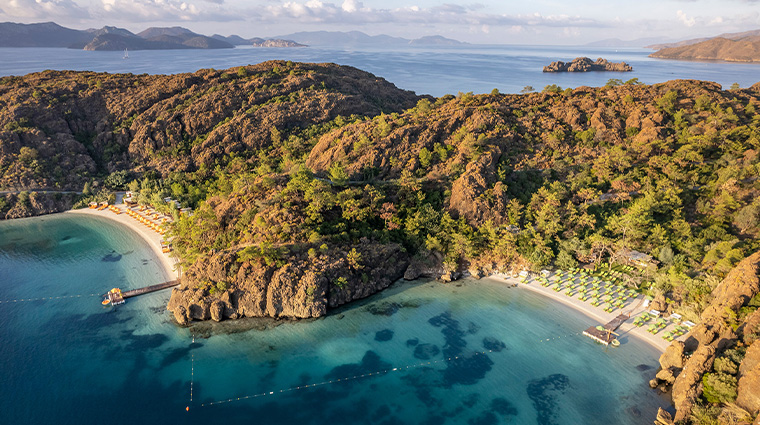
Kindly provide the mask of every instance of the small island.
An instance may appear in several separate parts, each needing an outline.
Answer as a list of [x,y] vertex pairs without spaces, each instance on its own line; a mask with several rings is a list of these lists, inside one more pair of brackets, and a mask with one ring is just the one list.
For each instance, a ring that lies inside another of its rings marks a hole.
[[598,71],[621,72],[629,72],[633,70],[633,68],[625,62],[615,63],[610,62],[603,58],[599,58],[595,61],[593,61],[587,57],[579,57],[570,62],[556,61],[543,68],[543,72],[581,72]]

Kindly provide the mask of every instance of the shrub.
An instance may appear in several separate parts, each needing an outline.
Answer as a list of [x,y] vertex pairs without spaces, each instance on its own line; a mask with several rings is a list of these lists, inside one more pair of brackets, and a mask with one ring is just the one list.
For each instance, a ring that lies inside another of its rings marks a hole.
[[737,379],[733,376],[722,373],[708,373],[703,376],[703,395],[708,402],[713,403],[724,403],[733,402],[737,396]]
[[336,286],[342,289],[343,288],[348,285],[347,279],[344,277],[340,277],[333,282],[335,286]]
[[716,372],[724,374],[733,375],[737,373],[738,369],[737,365],[732,361],[728,358],[724,357],[720,357],[715,360],[713,367]]

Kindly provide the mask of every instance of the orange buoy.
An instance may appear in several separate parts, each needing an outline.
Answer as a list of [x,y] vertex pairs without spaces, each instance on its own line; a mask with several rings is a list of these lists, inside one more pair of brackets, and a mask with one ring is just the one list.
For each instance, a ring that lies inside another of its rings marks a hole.
[[187,406],[186,409],[186,411],[190,412],[189,411],[189,406]]

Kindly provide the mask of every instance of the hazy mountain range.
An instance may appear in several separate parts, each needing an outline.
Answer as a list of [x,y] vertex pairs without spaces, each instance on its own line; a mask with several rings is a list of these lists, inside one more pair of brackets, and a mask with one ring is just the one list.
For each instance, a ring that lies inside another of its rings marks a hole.
[[196,33],[188,29],[180,27],[152,27],[136,34],[126,29],[110,26],[105,26],[99,29],[76,30],[64,27],[52,22],[29,24],[7,23],[0,23],[0,47],[61,47],[90,50],[125,50],[190,49],[209,49],[232,48],[237,45],[250,45],[260,47],[299,47],[303,45],[290,40],[257,38],[247,39],[234,35],[227,37],[216,34],[211,37]]
[[361,45],[392,46],[421,45],[444,45],[451,46],[468,44],[459,41],[437,35],[431,36],[427,36],[415,39],[409,39],[381,34],[372,36],[359,31],[342,32],[334,31],[312,31],[310,32],[300,32],[284,35],[277,36],[276,38],[288,39],[312,46],[334,46],[338,45],[342,46]]
[[64,27],[52,22],[29,24],[6,22],[0,24],[0,47],[61,47],[90,50],[125,50],[188,49],[218,49],[244,45],[258,47],[304,47],[309,45],[322,46],[348,46],[365,45],[388,46],[429,45],[460,45],[465,43],[440,36],[427,36],[413,40],[385,35],[371,36],[358,31],[344,32],[330,32],[326,31],[302,32],[270,38],[255,37],[248,39],[235,35],[225,36],[217,34],[206,36],[181,27],[152,27],[136,34],[126,29],[108,26],[97,29],[77,30]]

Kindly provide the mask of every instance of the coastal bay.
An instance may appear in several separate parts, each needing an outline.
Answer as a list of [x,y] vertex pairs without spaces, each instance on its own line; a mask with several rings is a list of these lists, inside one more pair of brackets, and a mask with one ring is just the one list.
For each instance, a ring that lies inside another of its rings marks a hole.
[[[144,407],[124,411],[113,423],[153,420],[203,423],[219,416],[242,419],[254,415],[287,424],[294,423],[349,423],[367,415],[405,422],[417,417],[440,417],[440,423],[458,424],[492,413],[522,423],[606,423],[622,414],[624,423],[643,424],[652,420],[645,416],[663,402],[643,384],[652,376],[658,352],[635,340],[609,352],[577,333],[589,324],[589,319],[547,298],[507,286],[494,280],[485,279],[443,284],[436,282],[399,282],[381,294],[343,308],[321,320],[300,322],[283,321],[274,328],[231,334],[213,332],[209,338],[193,338],[194,329],[177,328],[164,308],[167,297],[163,292],[133,299],[123,306],[102,308],[97,297],[1,304],[4,342],[3,356],[11,365],[25,355],[24,368],[3,368],[4,393],[14,387],[14,395],[2,394],[2,416],[9,421],[54,421],[58,423],[97,423],[99,406],[129,403]],[[148,257],[154,254],[147,244],[107,215],[108,220],[77,213],[0,222],[0,240],[13,242],[0,246],[0,267],[9,272],[0,289],[3,300],[10,296],[76,295],[77,290],[94,293],[125,277],[137,286],[162,277],[161,263]],[[392,369],[400,369],[392,373],[243,401],[210,404],[230,399]],[[574,388],[545,394],[553,402],[536,404],[550,382]],[[589,402],[610,407],[606,412],[583,410]],[[455,352],[469,360],[461,364],[443,360]],[[98,244],[99,234],[129,242]],[[189,400],[190,367],[194,367],[194,402]],[[122,255],[119,261],[102,261],[112,250]],[[302,407],[321,405],[327,417]],[[609,374],[621,382],[640,382],[616,386]],[[617,397],[629,400],[621,406]],[[28,356],[30,344],[37,346]]]

